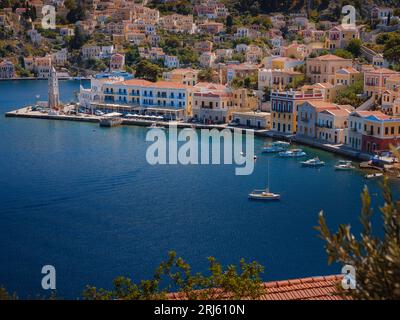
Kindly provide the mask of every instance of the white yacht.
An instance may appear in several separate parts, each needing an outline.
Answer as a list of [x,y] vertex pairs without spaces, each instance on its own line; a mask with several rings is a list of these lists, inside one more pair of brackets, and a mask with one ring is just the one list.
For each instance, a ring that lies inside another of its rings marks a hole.
[[301,149],[290,149],[290,150],[279,152],[279,156],[282,157],[301,157],[306,156],[306,153]]
[[316,158],[315,158],[300,162],[304,167],[320,167],[325,165],[325,162],[320,160],[317,156]]
[[262,151],[264,153],[273,153],[285,151],[290,145],[290,143],[282,141],[275,141],[277,142],[273,142],[264,147]]
[[280,194],[278,194],[270,192],[269,187],[269,161],[268,163],[268,173],[267,177],[268,177],[267,187],[264,189],[256,189],[254,190],[248,195],[249,199],[258,200],[279,200],[280,198]]
[[341,160],[334,166],[335,170],[340,171],[347,171],[351,170],[355,168],[353,165],[351,161],[347,160]]

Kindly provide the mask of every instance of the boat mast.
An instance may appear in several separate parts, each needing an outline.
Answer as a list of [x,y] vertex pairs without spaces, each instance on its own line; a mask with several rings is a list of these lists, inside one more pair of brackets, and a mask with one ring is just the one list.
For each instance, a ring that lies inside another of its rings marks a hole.
[[267,186],[266,190],[269,191],[269,160],[268,158],[267,165]]

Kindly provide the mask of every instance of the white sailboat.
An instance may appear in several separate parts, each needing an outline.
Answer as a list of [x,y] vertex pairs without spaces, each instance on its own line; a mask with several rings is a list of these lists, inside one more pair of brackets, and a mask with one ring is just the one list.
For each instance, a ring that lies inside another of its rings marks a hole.
[[269,161],[268,163],[268,173],[267,177],[268,177],[267,185],[265,189],[258,189],[254,190],[248,195],[249,199],[258,200],[279,200],[280,198],[280,194],[278,194],[270,192],[269,187]]

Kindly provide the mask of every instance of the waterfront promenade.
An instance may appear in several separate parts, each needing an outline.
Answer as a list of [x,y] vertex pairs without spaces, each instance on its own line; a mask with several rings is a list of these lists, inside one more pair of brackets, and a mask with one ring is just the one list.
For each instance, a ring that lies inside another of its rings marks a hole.
[[[216,124],[187,123],[179,121],[161,121],[137,119],[123,119],[121,125],[149,126],[154,123],[161,126],[175,125],[179,128],[212,129],[216,129],[220,130],[227,129],[231,130],[238,129],[245,133],[248,130],[252,130],[256,136],[287,140],[292,142],[317,148],[333,153],[341,155],[362,161],[370,161],[371,155],[357,151],[340,144],[330,144],[320,140],[293,135],[282,135],[270,130],[244,127],[232,126],[225,124],[220,125]],[[28,107],[25,107],[4,113],[6,117],[13,117],[39,119],[69,121],[75,121],[96,123],[100,123],[101,116],[87,114],[83,115],[53,114],[49,114],[38,111],[33,111]]]

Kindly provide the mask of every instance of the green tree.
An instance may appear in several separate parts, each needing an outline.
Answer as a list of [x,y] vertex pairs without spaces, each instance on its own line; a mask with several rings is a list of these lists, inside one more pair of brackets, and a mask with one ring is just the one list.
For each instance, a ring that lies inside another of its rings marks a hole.
[[81,30],[80,28],[76,26],[74,30],[74,36],[71,38],[67,40],[69,48],[72,49],[79,49],[87,42],[88,38]]
[[213,78],[213,70],[210,68],[209,68],[201,70],[198,74],[198,77],[199,81],[206,82],[212,82]]
[[131,66],[137,62],[140,58],[139,51],[137,46],[130,46],[126,49],[125,56],[126,65]]
[[363,80],[358,80],[353,84],[344,89],[339,91],[335,99],[335,103],[345,105],[351,105],[355,107],[356,107],[360,106],[363,102],[364,101],[359,95],[363,93]]
[[160,66],[151,62],[147,60],[142,60],[136,64],[136,77],[145,79],[153,82],[157,81],[160,76],[161,76],[162,70]]
[[69,11],[66,16],[67,20],[71,23],[74,23],[78,21],[82,21],[86,19],[86,10],[83,1],[69,0],[67,1],[65,5],[69,10]]
[[339,49],[341,48],[337,49],[332,53],[335,55],[341,57],[345,59],[352,59],[353,57],[352,53],[344,49]]
[[135,284],[131,279],[123,277],[116,278],[113,283],[114,288],[112,290],[98,289],[95,287],[89,286],[84,290],[83,297],[89,300],[108,300],[112,299],[133,300],[146,300],[165,299],[167,294],[172,291],[176,291],[182,293],[182,298],[194,300],[201,299],[256,299],[261,296],[264,292],[261,281],[260,275],[264,270],[262,266],[255,262],[247,263],[243,258],[240,262],[240,271],[238,272],[237,267],[233,265],[228,266],[225,270],[213,257],[208,258],[210,275],[206,277],[200,273],[193,274],[190,266],[183,258],[177,257],[175,252],[170,252],[167,260],[162,262],[155,272],[152,280],[142,280],[139,284]]
[[361,51],[361,47],[362,43],[360,39],[352,39],[347,46],[346,49],[348,51],[355,57],[357,57],[360,55]]
[[400,62],[400,32],[396,32],[390,34],[387,40],[384,44],[384,58],[388,60],[389,61],[399,64]]
[[336,233],[332,234],[326,223],[323,213],[321,212],[319,216],[319,224],[316,228],[319,232],[319,236],[324,240],[329,264],[334,262],[346,265],[350,265],[354,267],[356,271],[356,290],[344,290],[338,287],[338,292],[346,296],[350,296],[356,299],[392,299],[396,300],[400,299],[400,203],[399,199],[394,199],[390,190],[387,179],[385,179],[382,187],[383,191],[384,205],[380,208],[383,224],[383,236],[379,237],[372,232],[372,221],[373,211],[371,208],[371,198],[366,186],[362,195],[362,208],[360,220],[362,225],[362,232],[358,237],[352,233],[350,225],[340,225]]
[[226,19],[226,24],[227,32],[230,33],[232,32],[232,28],[234,23],[233,18],[231,15],[228,15]]

